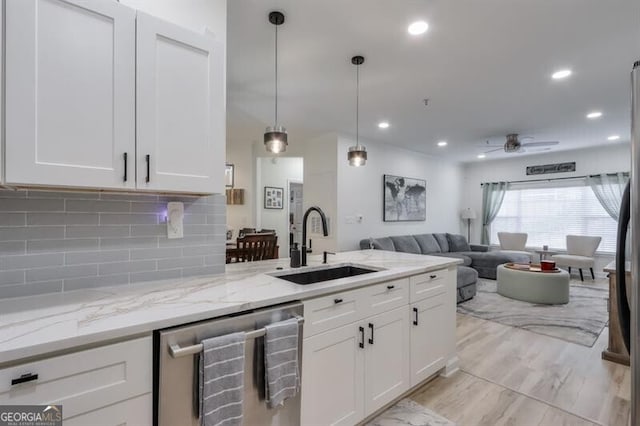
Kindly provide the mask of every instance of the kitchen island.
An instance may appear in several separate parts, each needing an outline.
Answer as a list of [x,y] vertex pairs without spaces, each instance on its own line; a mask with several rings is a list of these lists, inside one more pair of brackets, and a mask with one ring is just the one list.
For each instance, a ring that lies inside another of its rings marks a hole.
[[[367,396],[372,401],[366,408],[363,394],[353,418],[355,423],[429,376],[441,370],[447,375],[458,367],[455,352],[455,267],[461,260],[376,250],[342,252],[332,257],[329,266],[350,265],[376,269],[371,273],[305,285],[294,284],[273,275],[291,272],[286,259],[227,265],[226,273],[221,275],[94,289],[0,301],[0,372],[9,378],[28,373],[41,363],[54,363],[48,368],[81,377],[69,364],[80,363],[87,359],[113,358],[108,366],[91,366],[92,372],[118,364],[117,357],[127,355],[125,371],[141,371],[141,379],[125,386],[130,392],[127,401],[114,400],[117,404],[132,403],[129,412],[151,411],[140,407],[150,406],[151,397],[151,334],[155,330],[295,301],[303,301],[305,319],[303,361],[316,366],[323,362],[322,350],[334,334],[363,322],[376,325],[376,341],[384,343],[384,338],[395,339],[400,335],[392,331],[404,326],[401,340],[390,340],[388,348],[403,344],[398,360],[403,363],[401,385],[395,384],[396,376],[379,377],[381,394]],[[378,370],[390,356],[390,352],[376,352],[372,343],[360,356]],[[410,350],[427,355],[434,360],[423,359],[409,378]],[[321,256],[311,256],[308,267],[296,270],[301,271],[322,267]],[[427,345],[431,332],[444,342],[434,354],[433,343]],[[409,348],[409,331],[421,338]],[[0,388],[0,402],[12,391]],[[80,406],[73,414],[84,413],[88,408]],[[303,366],[303,382],[314,383],[313,378],[305,379]],[[333,306],[338,297],[346,302]],[[351,309],[348,316],[339,310]],[[127,413],[122,405],[117,412]],[[391,386],[392,392],[386,391],[385,386]],[[79,414],[77,419],[88,420]]]

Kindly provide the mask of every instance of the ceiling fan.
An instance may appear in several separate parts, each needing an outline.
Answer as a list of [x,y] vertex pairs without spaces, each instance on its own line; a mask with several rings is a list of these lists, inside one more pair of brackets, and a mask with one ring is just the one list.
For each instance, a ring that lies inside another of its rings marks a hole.
[[[496,148],[485,152],[485,154],[502,150],[507,153],[513,153],[536,152],[547,151],[551,149],[550,147],[560,143],[557,141],[523,142],[518,138],[518,134],[513,133],[507,135],[505,145],[491,145],[487,140],[485,147]],[[534,138],[528,137],[521,139],[525,140],[531,140]]]

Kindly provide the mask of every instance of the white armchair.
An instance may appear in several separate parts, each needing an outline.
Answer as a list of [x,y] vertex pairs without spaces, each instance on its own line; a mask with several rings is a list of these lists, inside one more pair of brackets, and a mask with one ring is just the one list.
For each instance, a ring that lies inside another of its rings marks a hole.
[[526,251],[526,242],[528,238],[528,233],[523,233],[498,232],[498,237],[500,245],[500,251],[508,253],[517,254],[523,254],[528,255],[531,259],[532,253]]
[[594,255],[601,241],[601,237],[584,236],[566,235],[567,254],[560,254],[552,256],[552,260],[554,260],[558,266],[563,266],[568,267],[568,272],[571,273],[571,268],[574,267],[579,269],[581,280],[584,281],[582,269],[589,268],[591,273],[592,279],[595,279],[593,268],[595,262]]

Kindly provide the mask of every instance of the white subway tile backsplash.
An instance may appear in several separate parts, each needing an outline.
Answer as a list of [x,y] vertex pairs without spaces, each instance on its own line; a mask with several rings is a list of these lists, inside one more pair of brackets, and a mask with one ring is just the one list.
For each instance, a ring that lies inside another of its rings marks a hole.
[[[48,191],[42,190],[16,191],[0,190],[0,298],[17,297],[113,285],[125,285],[141,281],[168,279],[224,272],[225,229],[225,198],[221,195],[203,197],[121,193]],[[170,240],[166,236],[166,203],[179,200],[185,204],[185,238]]]

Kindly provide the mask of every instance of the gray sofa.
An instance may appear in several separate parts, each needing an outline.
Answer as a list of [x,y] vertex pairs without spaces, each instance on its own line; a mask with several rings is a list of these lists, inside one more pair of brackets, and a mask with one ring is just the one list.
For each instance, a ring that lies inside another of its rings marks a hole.
[[508,262],[529,263],[530,259],[527,255],[507,253],[499,251],[489,251],[488,246],[480,245],[470,245],[464,236],[455,234],[435,233],[431,234],[407,235],[365,239],[360,241],[360,249],[376,249],[445,257],[459,258],[464,261],[462,265],[458,265],[457,274],[458,303],[471,299],[476,293],[476,284],[478,277],[492,279],[496,279],[496,272],[497,266]]

